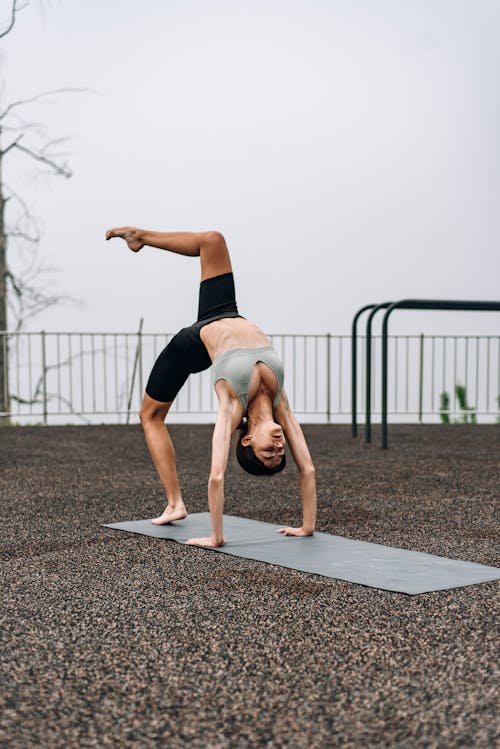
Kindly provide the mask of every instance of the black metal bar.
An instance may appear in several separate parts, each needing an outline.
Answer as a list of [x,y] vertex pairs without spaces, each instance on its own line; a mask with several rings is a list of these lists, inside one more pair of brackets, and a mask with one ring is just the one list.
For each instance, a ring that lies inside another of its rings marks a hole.
[[372,350],[372,320],[376,313],[381,309],[385,309],[393,302],[385,302],[374,307],[368,317],[366,327],[366,367],[365,390],[365,443],[371,443],[371,396]]
[[364,306],[358,310],[354,317],[352,322],[351,341],[351,416],[351,433],[353,438],[357,437],[357,322],[362,313],[377,306],[374,304],[370,304]]
[[386,450],[388,445],[387,424],[387,388],[388,366],[388,321],[390,316],[394,309],[466,311],[500,311],[500,301],[447,300],[404,299],[393,303],[389,306],[384,315],[382,326],[382,416],[381,420],[382,432],[382,448]]

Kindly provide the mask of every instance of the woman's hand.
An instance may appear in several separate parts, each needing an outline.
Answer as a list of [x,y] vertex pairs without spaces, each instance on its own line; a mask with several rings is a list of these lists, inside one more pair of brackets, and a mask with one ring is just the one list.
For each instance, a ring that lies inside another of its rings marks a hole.
[[295,536],[299,537],[312,536],[315,530],[308,531],[303,527],[296,528],[292,527],[285,527],[277,530],[277,532],[287,536]]
[[202,538],[193,538],[189,539],[186,543],[188,545],[195,545],[205,547],[219,548],[225,544],[225,540],[220,541],[216,541],[213,537],[204,537]]

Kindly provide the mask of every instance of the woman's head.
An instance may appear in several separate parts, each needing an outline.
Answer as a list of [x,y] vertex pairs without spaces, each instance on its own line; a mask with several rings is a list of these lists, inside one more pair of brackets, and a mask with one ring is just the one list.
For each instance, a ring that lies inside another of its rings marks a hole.
[[250,431],[248,421],[243,421],[240,427],[240,433],[236,445],[236,456],[241,467],[246,471],[254,475],[271,475],[285,469],[286,459],[284,448],[285,440],[281,426],[273,421],[269,420],[252,426]]

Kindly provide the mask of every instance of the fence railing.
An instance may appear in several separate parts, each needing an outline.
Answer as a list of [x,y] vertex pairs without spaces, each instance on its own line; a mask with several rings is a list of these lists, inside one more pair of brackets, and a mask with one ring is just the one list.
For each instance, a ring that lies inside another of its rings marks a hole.
[[[158,354],[171,338],[170,334],[143,333],[141,329],[138,333],[102,332],[0,332],[0,347],[8,355],[9,367],[8,378],[4,378],[3,404],[9,402],[9,408],[0,408],[0,417],[9,417],[13,423],[123,423],[137,421],[142,396],[149,372]],[[494,422],[499,418],[500,377],[500,336],[392,335],[389,339],[389,364],[391,376],[388,411],[393,421],[439,421],[443,413],[453,420],[461,420],[474,414],[477,421]],[[291,404],[301,421],[349,423],[351,416],[351,335],[315,334],[270,334],[270,340],[285,364],[285,387]],[[211,422],[215,417],[217,404],[209,370],[190,377],[170,411],[169,421]],[[372,414],[375,422],[380,415],[381,336],[373,336]],[[362,421],[365,408],[365,338],[358,336],[358,412]],[[462,410],[457,386],[466,389],[469,411]],[[443,409],[442,392],[448,394],[449,404]]]

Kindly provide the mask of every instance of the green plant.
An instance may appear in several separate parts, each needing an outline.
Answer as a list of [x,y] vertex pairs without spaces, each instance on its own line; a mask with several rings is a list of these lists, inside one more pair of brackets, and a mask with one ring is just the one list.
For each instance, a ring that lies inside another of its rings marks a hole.
[[477,423],[476,415],[474,412],[474,407],[468,405],[467,398],[466,387],[459,384],[455,386],[455,393],[462,413],[461,417],[458,421],[458,423],[469,423],[473,424]]
[[444,390],[440,395],[440,417],[442,423],[450,423],[449,410],[450,399],[449,394]]
[[[476,413],[474,411],[474,407],[468,405],[466,387],[459,384],[455,385],[455,395],[462,413],[459,419],[454,419],[452,423],[469,423],[473,424],[477,423]],[[450,423],[450,395],[446,390],[440,393],[440,418],[442,423]],[[498,396],[498,406],[500,412],[500,396]],[[497,420],[500,424],[500,414]]]

